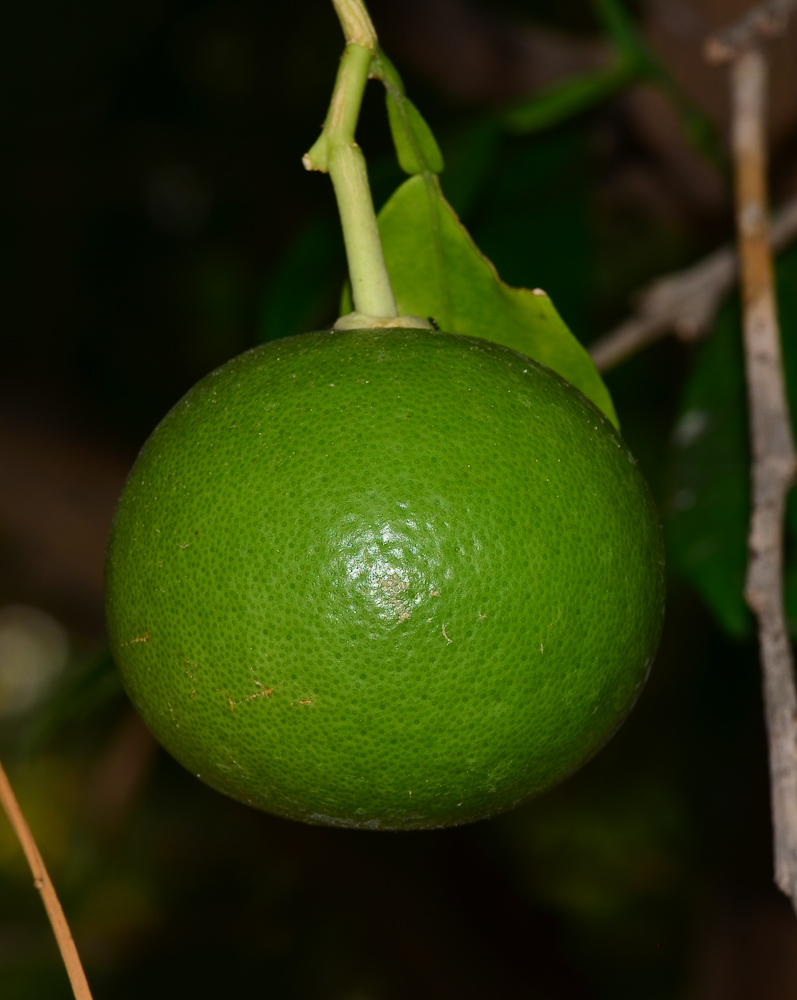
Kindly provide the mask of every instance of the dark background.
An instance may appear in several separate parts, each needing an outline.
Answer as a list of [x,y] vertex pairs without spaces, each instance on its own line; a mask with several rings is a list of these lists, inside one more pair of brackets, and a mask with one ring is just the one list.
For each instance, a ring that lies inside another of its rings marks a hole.
[[[743,612],[736,625],[697,593],[674,550],[665,635],[652,677],[633,715],[607,749],[569,782],[511,814],[457,830],[381,835],[306,827],[245,809],[202,786],[157,749],[126,703],[103,647],[102,580],[104,546],[113,506],[137,449],[163,414],[198,377],[255,342],[333,322],[345,267],[329,180],[300,166],[323,120],[343,39],[325,0],[39,2],[8,5],[2,17],[0,64],[0,749],[61,895],[97,999],[248,996],[366,1000],[473,998],[765,1000],[797,995],[797,921],[772,886],[766,761],[755,642]],[[509,283],[547,289],[578,337],[587,344],[627,315],[630,294],[659,274],[687,265],[732,236],[724,72],[703,66],[699,47],[707,31],[735,17],[744,3],[669,0],[634,8],[631,15],[668,74],[667,87],[637,79],[587,110],[533,134],[513,135],[500,126],[500,111],[573,73],[600,70],[610,55],[604,26],[587,0],[395,0],[370,5],[383,42],[441,142],[448,164],[442,185],[480,246]],[[738,379],[738,318],[731,302],[717,321],[728,351],[665,341],[608,376],[624,431],[668,520],[685,494],[672,434],[702,364],[714,385]],[[41,905],[6,821],[0,818],[0,996],[14,1000],[60,1000],[70,993]],[[771,126],[773,199],[779,202],[797,192],[797,34],[775,45]],[[378,204],[399,182],[378,85],[369,87],[358,136],[367,154]],[[15,708],[10,639],[21,631],[51,654],[51,678]],[[796,274],[787,253],[780,272]]]

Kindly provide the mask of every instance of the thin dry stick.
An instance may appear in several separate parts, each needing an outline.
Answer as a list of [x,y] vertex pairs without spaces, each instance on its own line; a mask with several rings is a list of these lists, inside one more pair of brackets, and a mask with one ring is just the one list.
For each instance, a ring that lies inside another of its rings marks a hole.
[[797,464],[786,393],[776,306],[773,265],[767,227],[765,104],[768,72],[766,57],[760,49],[750,48],[738,55],[731,65],[732,122],[736,186],[736,217],[741,267],[744,344],[752,455],[752,505],[745,597],[757,618],[761,655],[766,726],[768,735],[776,885],[789,897],[797,911],[797,693],[795,689],[793,655],[785,616],[783,598],[783,554],[786,499],[797,469]]
[[50,879],[35,841],[4,770],[0,762],[0,800],[24,852],[33,875],[34,885],[40,893],[70,980],[76,1000],[92,1000],[90,989],[68,925],[54,887]]
[[706,60],[715,65],[730,62],[747,49],[755,46],[761,42],[781,35],[785,30],[790,16],[797,8],[797,0],[766,0],[747,11],[738,21],[712,36],[705,42],[704,53]]
[[[721,304],[738,280],[738,255],[734,247],[727,245],[718,249],[696,264],[682,271],[663,276],[642,292],[636,303],[635,314],[590,346],[590,353],[598,369],[603,372],[609,371],[644,348],[672,333],[684,340],[694,340],[707,331]],[[770,232],[771,245],[776,251],[785,248],[797,237],[797,197],[784,205],[773,216]]]

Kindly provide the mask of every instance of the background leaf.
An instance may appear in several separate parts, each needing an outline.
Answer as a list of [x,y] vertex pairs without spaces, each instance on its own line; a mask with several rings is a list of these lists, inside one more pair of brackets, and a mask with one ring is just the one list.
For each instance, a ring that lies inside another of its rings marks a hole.
[[[585,131],[572,123],[530,138],[504,137],[485,170],[478,197],[469,203],[461,200],[460,168],[449,155],[444,185],[446,198],[457,212],[482,253],[491,261],[504,281],[513,287],[541,287],[548,293],[568,327],[582,340],[594,326],[596,318],[591,307],[596,271],[603,256],[597,243],[594,226],[596,207],[592,187],[596,162]],[[640,265],[645,252],[637,241],[634,261]],[[657,233],[657,247],[664,243]]]
[[611,399],[587,352],[566,327],[547,294],[506,286],[487,258],[482,255],[444,197],[436,179],[427,175],[412,177],[397,190],[378,215],[387,264],[399,309],[402,313],[434,318],[440,327],[452,333],[484,338],[514,349],[547,365],[582,391],[617,425],[617,419]]
[[639,66],[619,57],[608,68],[592,73],[587,73],[572,77],[543,89],[531,98],[501,114],[501,123],[510,132],[526,134],[544,130],[594,107],[612,96],[639,76]]
[[[700,347],[684,391],[672,437],[669,496],[665,508],[665,530],[670,563],[695,587],[727,633],[739,637],[751,634],[753,622],[743,596],[750,504],[748,435],[740,313],[737,298],[725,304],[716,321],[714,334]],[[796,245],[781,256],[777,263],[779,316],[793,427],[797,430],[797,249]],[[792,492],[787,515],[788,542],[785,587],[786,607],[792,633],[797,634],[797,502]]]
[[314,220],[294,239],[275,268],[264,294],[258,322],[258,342],[302,333],[319,327],[329,321],[345,266],[344,250],[339,221],[335,216],[327,215]]
[[671,479],[665,510],[665,529],[669,562],[695,587],[727,633],[736,637],[750,634],[753,622],[742,597],[747,554],[746,539],[749,510],[749,455],[745,406],[743,360],[738,306],[735,302],[726,304],[716,322],[713,335],[701,346],[685,390],[672,436]]

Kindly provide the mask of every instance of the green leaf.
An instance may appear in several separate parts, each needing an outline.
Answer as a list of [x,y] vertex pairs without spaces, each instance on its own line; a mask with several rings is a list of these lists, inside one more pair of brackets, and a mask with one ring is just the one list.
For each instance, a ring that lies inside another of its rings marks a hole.
[[617,419],[611,398],[588,353],[573,336],[544,292],[510,287],[502,282],[491,262],[482,255],[442,193],[437,178],[420,174],[403,183],[379,213],[379,228],[396,301],[401,313],[433,318],[441,328],[453,333],[491,340],[541,362],[572,383],[617,425]]
[[443,157],[437,142],[430,128],[416,107],[406,96],[400,75],[386,55],[380,50],[373,63],[371,75],[382,80],[386,90],[386,103],[390,128],[400,166],[407,174],[414,175],[422,173],[440,173],[444,167]]
[[386,98],[389,123],[400,166],[406,173],[413,175],[425,172],[438,173],[444,169],[443,157],[431,129],[413,103],[407,98],[388,88]]

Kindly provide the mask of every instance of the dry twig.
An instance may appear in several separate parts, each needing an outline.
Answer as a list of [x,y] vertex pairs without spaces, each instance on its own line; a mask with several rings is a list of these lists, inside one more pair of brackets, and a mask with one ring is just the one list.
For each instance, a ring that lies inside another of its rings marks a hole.
[[24,852],[33,875],[34,885],[40,893],[70,980],[76,1000],[92,1000],[90,989],[68,925],[54,887],[50,879],[40,853],[3,768],[0,763],[0,800]]
[[797,696],[794,679],[794,661],[783,605],[783,557],[786,498],[797,470],[797,463],[789,413],[776,308],[773,266],[767,228],[765,103],[768,71],[765,54],[758,48],[743,50],[731,64],[732,121],[736,185],[736,217],[741,267],[744,343],[752,454],[752,505],[745,597],[757,618],[761,655],[766,723],[768,735],[776,883],[797,908]]
[[[610,370],[642,349],[673,332],[683,340],[694,340],[707,331],[720,305],[738,280],[738,256],[734,247],[727,244],[687,269],[659,278],[638,297],[634,315],[590,346],[590,354],[601,372]],[[773,218],[770,231],[772,249],[781,250],[797,237],[797,197],[782,207]]]
[[790,15],[797,7],[797,0],[766,0],[751,9],[735,23],[713,35],[705,42],[704,53],[707,61],[716,65],[730,62],[747,49],[755,46],[761,42],[781,35],[786,29]]
[[758,621],[769,754],[776,884],[791,900],[797,911],[797,701],[793,655],[783,606],[783,558],[786,499],[797,472],[797,463],[786,392],[777,315],[772,250],[784,247],[797,236],[797,198],[782,207],[769,227],[767,223],[766,146],[765,110],[768,69],[766,57],[758,46],[761,40],[781,33],[797,0],[771,0],[752,9],[740,21],[708,40],[705,54],[711,62],[730,62],[738,254],[729,246],[721,248],[691,268],[659,279],[640,297],[635,316],[592,345],[590,352],[599,370],[606,371],[671,331],[687,341],[705,332],[721,302],[741,276],[745,359],[752,452],[752,508],[745,596]]
[[752,508],[745,596],[757,619],[761,654],[766,724],[769,744],[771,799],[774,833],[775,882],[797,908],[797,694],[794,676],[794,659],[786,622],[783,600],[783,557],[786,499],[797,472],[797,462],[786,390],[777,317],[772,256],[767,225],[766,150],[766,100],[768,64],[759,42],[782,32],[797,0],[769,0],[708,41],[705,53],[711,62],[731,62],[731,93],[736,192],[736,216],[744,311],[743,328],[752,454]]

